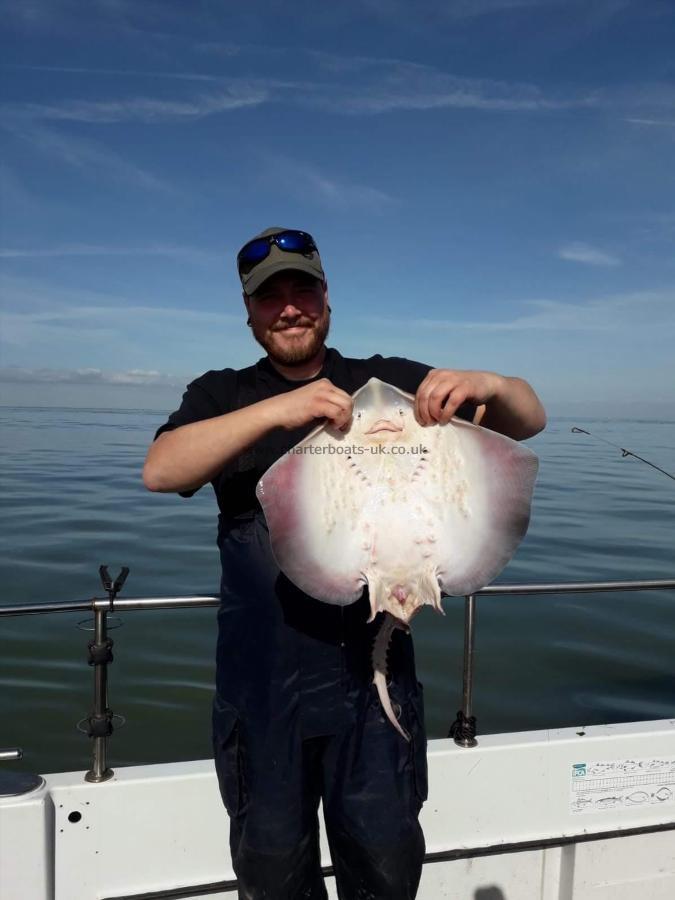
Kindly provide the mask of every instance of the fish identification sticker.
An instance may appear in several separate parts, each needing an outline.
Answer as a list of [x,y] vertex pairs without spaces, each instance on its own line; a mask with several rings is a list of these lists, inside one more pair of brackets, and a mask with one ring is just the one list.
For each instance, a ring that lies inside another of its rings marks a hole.
[[589,761],[574,763],[571,768],[571,812],[576,813],[594,812],[648,806],[675,806],[675,757],[657,757],[599,761]]

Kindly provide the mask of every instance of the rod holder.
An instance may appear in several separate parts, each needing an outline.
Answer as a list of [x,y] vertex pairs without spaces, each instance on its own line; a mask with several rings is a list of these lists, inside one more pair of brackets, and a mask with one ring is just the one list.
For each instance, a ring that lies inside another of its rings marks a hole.
[[81,728],[93,741],[93,755],[92,766],[85,776],[85,781],[97,783],[106,781],[112,777],[114,772],[107,764],[107,743],[114,730],[113,721],[115,717],[108,705],[107,677],[109,664],[113,662],[113,640],[107,636],[107,617],[114,607],[114,600],[121,589],[129,572],[129,567],[123,567],[117,577],[112,581],[106,565],[100,565],[99,572],[101,583],[109,598],[109,609],[94,607],[94,639],[88,643],[88,664],[94,667],[94,699],[92,713],[77,726],[87,726]]
[[463,676],[463,695],[462,708],[457,712],[456,717],[448,732],[448,737],[452,737],[457,745],[466,748],[471,748],[477,746],[476,733],[476,719],[473,713],[473,681],[476,614],[476,594],[465,596],[464,645]]

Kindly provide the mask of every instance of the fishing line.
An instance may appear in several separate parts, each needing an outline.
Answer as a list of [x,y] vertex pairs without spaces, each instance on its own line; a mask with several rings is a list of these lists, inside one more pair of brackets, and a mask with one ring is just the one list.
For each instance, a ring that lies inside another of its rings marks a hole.
[[613,443],[604,438],[594,435],[588,431],[575,426],[570,429],[574,433],[582,433],[601,441],[621,451],[623,457],[631,456],[643,462],[675,481],[675,475],[668,472],[646,459],[631,451]]

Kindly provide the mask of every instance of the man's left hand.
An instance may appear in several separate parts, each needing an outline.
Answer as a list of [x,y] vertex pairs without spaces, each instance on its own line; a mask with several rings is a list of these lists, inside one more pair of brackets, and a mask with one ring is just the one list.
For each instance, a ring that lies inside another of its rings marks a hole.
[[504,384],[504,377],[492,372],[464,370],[432,369],[419,386],[415,398],[415,416],[421,425],[447,424],[460,406],[467,400],[479,406],[485,404],[498,395]]

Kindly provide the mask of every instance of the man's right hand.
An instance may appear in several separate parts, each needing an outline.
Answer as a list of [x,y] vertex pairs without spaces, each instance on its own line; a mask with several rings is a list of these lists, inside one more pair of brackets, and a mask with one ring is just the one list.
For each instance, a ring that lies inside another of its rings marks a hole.
[[265,402],[273,406],[273,415],[278,426],[288,430],[299,428],[316,420],[327,419],[332,426],[338,429],[345,429],[351,420],[353,404],[351,396],[337,387],[326,377],[315,382],[277,396]]
[[352,410],[352,397],[327,380],[326,378],[220,416],[191,423],[161,434],[148,450],[142,478],[148,490],[167,492],[193,491],[214,478],[226,464],[273,429],[278,428],[289,430],[325,420],[338,429],[344,429],[350,422]]

